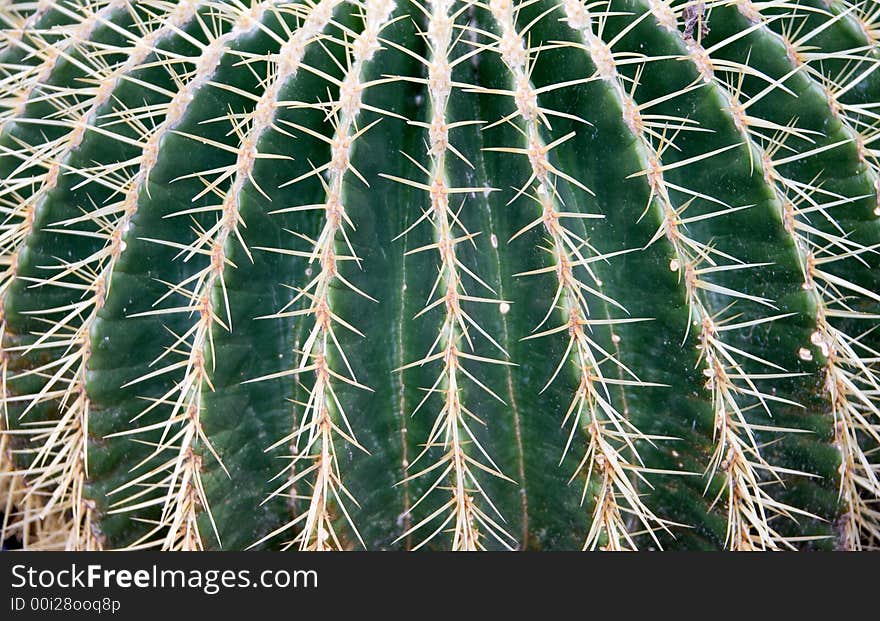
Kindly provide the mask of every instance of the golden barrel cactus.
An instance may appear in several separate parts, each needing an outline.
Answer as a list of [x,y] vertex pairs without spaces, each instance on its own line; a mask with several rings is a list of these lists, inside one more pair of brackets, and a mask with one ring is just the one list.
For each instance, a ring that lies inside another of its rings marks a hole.
[[3,406],[0,452],[0,507],[4,540],[31,549],[735,549],[872,548],[880,543],[880,52],[880,5],[874,0],[44,0],[0,2],[0,383]]

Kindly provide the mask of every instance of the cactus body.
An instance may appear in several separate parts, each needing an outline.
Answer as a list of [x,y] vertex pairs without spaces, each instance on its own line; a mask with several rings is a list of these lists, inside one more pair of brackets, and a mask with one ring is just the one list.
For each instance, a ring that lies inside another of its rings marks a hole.
[[121,1],[12,2],[0,2],[0,257],[0,364],[3,405],[0,486],[4,534],[33,549],[704,549],[872,548],[880,544],[880,151],[880,8],[872,1],[489,0],[385,0]]

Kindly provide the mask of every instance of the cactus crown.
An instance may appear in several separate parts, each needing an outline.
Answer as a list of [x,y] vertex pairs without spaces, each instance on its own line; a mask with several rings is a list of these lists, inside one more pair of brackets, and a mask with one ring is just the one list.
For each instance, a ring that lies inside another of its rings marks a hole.
[[4,538],[15,534],[29,549],[203,548],[402,549],[868,548],[880,545],[880,149],[880,5],[873,0],[62,0],[0,1],[0,344],[0,493]]

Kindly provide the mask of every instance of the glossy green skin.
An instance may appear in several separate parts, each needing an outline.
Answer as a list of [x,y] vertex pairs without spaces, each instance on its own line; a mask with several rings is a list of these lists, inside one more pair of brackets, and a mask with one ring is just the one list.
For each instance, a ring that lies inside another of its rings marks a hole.
[[[352,162],[371,187],[348,174],[343,199],[356,230],[348,233],[363,264],[343,263],[343,275],[379,302],[374,304],[341,287],[330,295],[333,309],[367,336],[340,331],[341,346],[367,392],[340,383],[336,389],[365,453],[346,446],[338,451],[344,482],[360,506],[348,507],[368,550],[412,547],[419,535],[397,539],[445,498],[441,494],[405,515],[429,479],[397,484],[408,476],[403,460],[418,454],[441,402],[435,397],[411,417],[439,370],[429,365],[394,371],[426,354],[443,319],[439,309],[413,320],[424,306],[436,271],[437,253],[403,254],[434,240],[429,225],[396,239],[426,208],[425,193],[378,176],[418,177],[418,170],[397,152],[404,151],[426,165],[424,130],[388,116],[355,143]],[[560,426],[578,379],[571,365],[542,393],[567,345],[562,335],[522,341],[542,319],[556,289],[555,275],[513,276],[549,264],[540,227],[507,241],[541,212],[527,197],[507,204],[530,174],[527,158],[481,149],[523,141],[516,128],[503,124],[485,131],[471,124],[451,131],[450,140],[475,166],[450,158],[447,173],[451,186],[500,188],[497,193],[468,195],[460,217],[468,230],[482,233],[460,249],[462,257],[511,307],[503,316],[494,305],[473,305],[468,311],[506,350],[517,367],[476,365],[477,376],[505,400],[506,406],[469,384],[461,399],[488,424],[475,426],[481,442],[512,483],[486,476],[480,480],[521,548],[579,550],[589,527],[593,498],[581,504],[582,477],[568,483],[586,446],[583,431],[561,465],[567,431]],[[666,179],[746,209],[691,225],[691,235],[749,263],[773,263],[764,267],[714,274],[713,282],[774,301],[775,313],[793,315],[731,336],[729,343],[802,375],[771,383],[776,395],[801,403],[802,409],[776,403],[772,420],[755,408],[749,412],[753,423],[811,430],[811,435],[787,435],[764,449],[768,462],[818,475],[790,480],[777,496],[824,519],[778,525],[785,534],[829,535],[804,546],[835,547],[839,456],[832,442],[832,422],[820,383],[821,352],[809,342],[816,320],[815,304],[803,290],[793,241],[783,228],[780,207],[743,144],[694,166],[671,170]],[[168,214],[188,208],[202,183],[179,177],[234,162],[234,155],[179,135],[169,135],[139,203],[106,305],[91,333],[92,354],[87,389],[91,400],[88,497],[96,502],[106,547],[123,547],[142,535],[152,510],[108,515],[108,492],[131,478],[130,469],[148,453],[128,437],[104,437],[128,429],[148,398],[162,396],[179,378],[171,374],[122,388],[155,367],[149,366],[195,319],[182,314],[132,318],[168,291],[162,282],[179,282],[206,264],[205,256],[182,262],[175,250],[144,238],[192,243],[193,231]],[[244,549],[303,510],[277,498],[263,505],[286,448],[263,450],[288,433],[307,389],[291,377],[256,383],[241,382],[290,368],[306,325],[301,318],[256,320],[281,309],[309,267],[303,258],[254,250],[252,263],[237,244],[229,243],[231,262],[224,275],[232,312],[232,332],[215,329],[213,387],[200,418],[229,475],[206,453],[202,472],[221,543],[203,519],[203,543],[209,548]],[[605,293],[642,322],[616,325],[617,344],[603,326],[592,336],[653,387],[615,387],[611,398],[643,432],[676,438],[638,447],[648,466],[702,473],[712,450],[713,409],[699,369],[694,330],[683,342],[688,320],[685,287],[669,268],[673,247],[665,240],[594,266]],[[576,136],[552,152],[553,161],[595,192],[594,197],[560,180],[567,211],[602,214],[605,219],[577,221],[598,252],[644,247],[661,223],[656,207],[640,219],[650,196],[644,177],[627,178],[644,165],[612,89],[598,80],[546,93],[541,105],[579,116],[590,124],[554,118],[553,137],[576,131]],[[316,178],[283,188],[277,187],[330,157],[327,144],[299,131],[295,139],[273,130],[264,134],[257,149],[294,158],[257,161],[253,176],[272,202],[247,184],[240,204],[247,246],[309,250],[289,229],[314,237],[322,223],[319,212],[268,215],[276,207],[321,202],[324,190]],[[92,182],[74,190],[78,176],[70,173],[42,206],[5,304],[10,343],[26,342],[41,326],[26,312],[65,305],[78,295],[58,287],[27,287],[60,252],[70,260],[95,252],[99,242],[38,230],[108,198],[110,191]],[[693,527],[659,535],[664,548],[714,549],[724,546],[725,507],[709,507],[724,480],[699,477],[656,474],[639,490],[657,515]],[[866,246],[880,242],[876,190],[852,143],[784,169],[785,174],[855,199],[835,212],[841,227]],[[654,107],[651,112],[689,118],[712,132],[683,132],[663,158],[668,164],[743,141],[715,85],[705,85]],[[802,74],[785,81],[796,97],[779,90],[749,112],[754,116],[822,133],[819,142],[835,143],[844,135],[826,100]],[[235,145],[227,124],[202,122],[254,106],[250,99],[209,85],[198,92],[178,130]],[[793,68],[777,41],[759,29],[717,52],[719,57],[748,63],[771,77],[785,76]],[[693,64],[672,58],[650,61],[633,96],[640,104],[686,88],[699,76]],[[595,66],[583,49],[560,47],[540,53],[531,78],[535,87],[592,75]],[[415,120],[428,118],[423,85],[399,82],[369,88],[364,102]],[[660,57],[683,54],[682,38],[645,18],[614,47]],[[447,112],[448,120],[495,120],[515,110],[510,98],[455,90]],[[496,53],[457,66],[452,79],[493,88],[510,88],[510,76]],[[387,75],[423,75],[419,62],[388,45],[365,67],[364,82]],[[125,160],[134,147],[89,133],[72,165]],[[870,290],[880,290],[877,255],[835,263],[834,271]],[[283,87],[283,100],[326,101],[327,82],[302,70]],[[705,47],[751,25],[733,8],[714,8]],[[229,52],[213,80],[255,92],[259,80]],[[616,0],[602,38],[611,39],[646,9],[638,0]],[[829,50],[854,47],[864,36],[841,21],[826,30],[816,43]],[[428,52],[408,17],[390,26],[382,36],[424,56]],[[530,31],[533,41],[575,40],[579,35],[553,16],[540,20]],[[280,109],[277,116],[332,136],[332,127],[315,110]],[[238,39],[232,49],[264,55],[277,51],[277,42],[260,33]],[[166,96],[125,81],[113,95],[127,105]],[[880,71],[848,94],[855,101],[880,102]],[[304,61],[333,75],[341,74],[324,50],[312,45]],[[2,134],[4,145],[15,135],[34,144],[46,139],[24,124]],[[742,321],[768,315],[767,307],[739,300]],[[521,27],[552,6],[540,1],[520,12]],[[58,64],[51,81],[70,83],[79,78],[67,63]],[[172,88],[167,72],[143,68],[140,78]],[[595,299],[594,316],[623,317],[623,311]],[[169,48],[192,55],[192,45],[178,35],[163,43]],[[357,30],[360,20],[343,4],[336,19]],[[480,8],[473,19],[484,30],[497,31],[490,14]],[[707,295],[709,311],[721,312],[731,301]],[[718,206],[697,200],[688,215],[713,212]],[[31,376],[12,387],[25,395],[39,381]],[[760,91],[765,83],[747,78],[743,93]],[[0,171],[7,174],[18,163],[0,156]],[[843,329],[859,335],[866,326],[842,321]],[[364,127],[379,116],[365,109],[358,123]],[[339,523],[347,545],[358,546],[344,522]],[[812,348],[813,362],[798,358],[800,347]],[[24,113],[32,118],[47,113],[35,104]],[[36,363],[26,357],[13,363],[22,370]],[[161,421],[158,409],[137,424]],[[879,329],[864,341],[879,348]],[[634,64],[619,68],[629,78],[637,71]],[[493,355],[484,340],[476,354]],[[273,15],[265,25],[282,33]],[[51,416],[44,406],[28,416]],[[442,535],[430,547],[449,547]],[[396,14],[421,16],[406,6]],[[214,216],[195,215],[207,227]]]

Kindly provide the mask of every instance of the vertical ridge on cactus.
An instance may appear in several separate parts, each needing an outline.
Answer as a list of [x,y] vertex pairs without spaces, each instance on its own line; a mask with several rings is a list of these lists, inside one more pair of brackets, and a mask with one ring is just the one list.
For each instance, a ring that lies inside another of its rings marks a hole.
[[4,1],[0,3],[0,532],[30,549],[441,549],[464,550],[561,549],[874,549],[880,546],[880,66],[880,7],[871,0],[147,0]]

